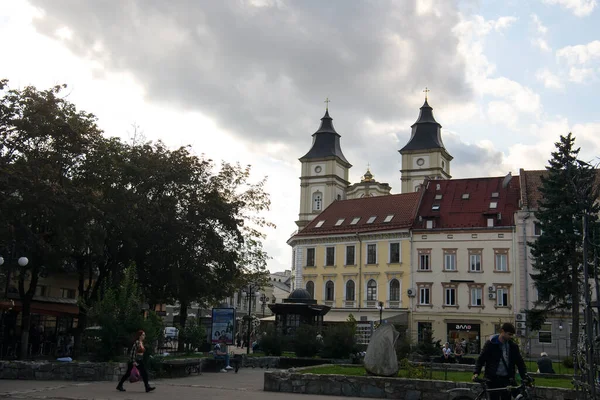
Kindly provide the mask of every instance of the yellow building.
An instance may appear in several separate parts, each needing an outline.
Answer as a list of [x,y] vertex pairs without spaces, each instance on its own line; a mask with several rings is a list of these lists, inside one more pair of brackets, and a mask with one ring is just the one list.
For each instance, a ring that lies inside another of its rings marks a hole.
[[378,307],[383,306],[383,318],[391,322],[406,324],[409,300],[406,289],[410,284],[411,256],[410,228],[413,223],[420,197],[419,193],[402,194],[335,201],[315,218],[301,231],[287,241],[293,250],[294,288],[306,288],[319,303],[333,307],[325,317],[324,321],[345,321],[351,313],[358,321],[378,321],[380,316]]

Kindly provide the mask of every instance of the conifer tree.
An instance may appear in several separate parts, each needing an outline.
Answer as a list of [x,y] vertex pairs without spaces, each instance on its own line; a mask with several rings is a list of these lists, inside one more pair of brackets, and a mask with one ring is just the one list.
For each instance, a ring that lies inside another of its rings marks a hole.
[[542,232],[535,242],[530,243],[534,270],[532,277],[539,294],[537,305],[543,306],[530,314],[538,318],[530,318],[530,326],[536,331],[548,312],[571,310],[572,330],[571,353],[575,351],[579,334],[580,304],[583,293],[583,254],[582,250],[583,230],[583,215],[587,213],[589,225],[594,223],[599,207],[593,203],[597,196],[595,181],[596,171],[591,165],[578,159],[580,149],[574,147],[575,139],[570,132],[567,136],[561,136],[552,155],[540,188],[541,198],[539,209],[535,214]]

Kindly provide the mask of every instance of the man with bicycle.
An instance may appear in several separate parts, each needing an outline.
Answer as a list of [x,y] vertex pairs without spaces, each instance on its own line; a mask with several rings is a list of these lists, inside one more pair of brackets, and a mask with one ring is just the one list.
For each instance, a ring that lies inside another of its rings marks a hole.
[[[514,383],[515,377],[515,366],[518,368],[520,376],[524,381],[529,379],[524,361],[520,353],[518,345],[512,341],[515,331],[514,325],[510,323],[504,323],[501,328],[500,334],[492,336],[490,340],[487,340],[478,358],[475,368],[473,379],[475,382],[481,372],[483,366],[485,366],[484,374],[487,381],[487,387],[490,389],[506,387]],[[490,400],[511,400],[511,394],[508,390],[504,391],[492,391],[489,392]]]

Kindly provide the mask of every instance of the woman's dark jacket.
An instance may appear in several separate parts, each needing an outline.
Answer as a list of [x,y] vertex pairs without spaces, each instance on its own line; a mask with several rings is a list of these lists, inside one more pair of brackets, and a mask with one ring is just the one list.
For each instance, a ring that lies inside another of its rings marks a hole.
[[[494,335],[491,339],[486,342],[480,354],[476,364],[474,374],[480,374],[483,366],[485,368],[485,377],[489,379],[495,378],[498,367],[502,357],[502,350],[501,343],[498,339],[499,335]],[[520,353],[518,345],[512,341],[509,341],[509,351],[508,374],[509,378],[514,379],[515,375],[515,364],[518,369],[522,379],[527,376],[526,366]]]

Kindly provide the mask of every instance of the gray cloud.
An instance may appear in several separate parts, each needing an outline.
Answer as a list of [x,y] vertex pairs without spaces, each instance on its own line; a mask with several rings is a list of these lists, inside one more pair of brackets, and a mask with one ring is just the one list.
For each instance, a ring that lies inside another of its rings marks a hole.
[[[365,119],[391,124],[407,119],[416,119],[420,104],[414,104],[414,95],[426,85],[433,88],[437,104],[466,101],[471,93],[465,81],[465,61],[457,53],[458,40],[451,30],[459,20],[454,2],[439,2],[436,14],[417,15],[414,2],[395,1],[349,2],[345,0],[329,1],[272,1],[279,6],[253,7],[250,1],[189,1],[169,2],[154,0],[103,1],[85,2],[73,0],[31,1],[46,12],[45,17],[35,21],[36,30],[53,37],[56,29],[66,26],[73,31],[72,39],[65,43],[77,54],[99,62],[106,70],[131,72],[145,88],[149,100],[174,107],[202,112],[247,142],[267,141],[287,143],[300,155],[310,146],[310,136],[318,127],[325,95],[332,98],[331,109],[335,124],[343,135],[344,152],[368,150],[375,155],[386,152],[387,162],[398,156],[393,142],[375,141],[358,128]],[[409,126],[398,136],[408,138]]]

